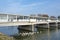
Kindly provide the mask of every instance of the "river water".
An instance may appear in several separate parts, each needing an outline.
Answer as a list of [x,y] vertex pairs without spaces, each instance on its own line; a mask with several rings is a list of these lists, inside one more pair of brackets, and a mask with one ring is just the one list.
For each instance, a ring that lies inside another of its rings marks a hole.
[[18,32],[17,26],[0,26],[0,32],[4,33],[5,34],[10,36],[11,35],[17,34]]
[[[16,36],[15,39],[18,40],[60,40],[60,29],[56,28],[54,29],[38,29],[39,33],[37,33],[33,35],[21,37],[22,36]],[[19,33],[18,29],[17,28],[19,27],[13,26],[9,26],[11,27],[6,26],[8,27],[0,27],[0,32],[1,32],[7,35],[15,35]],[[19,37],[20,37],[20,38],[19,39]]]

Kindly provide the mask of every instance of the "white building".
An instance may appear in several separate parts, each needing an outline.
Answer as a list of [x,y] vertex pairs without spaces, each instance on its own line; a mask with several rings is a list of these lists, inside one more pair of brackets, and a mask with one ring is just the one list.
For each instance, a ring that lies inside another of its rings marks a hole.
[[0,14],[0,22],[11,22],[22,21],[28,21],[29,17],[28,19],[28,16],[17,15],[13,14]]
[[[49,16],[45,14],[42,14],[42,15],[22,16],[22,15],[14,15],[14,14],[0,14],[0,22],[16,22],[16,21],[19,21],[19,22],[40,22],[40,21],[49,21],[49,20],[56,20],[56,17],[50,17],[50,19],[49,19]],[[58,17],[60,19],[60,17]],[[49,20],[48,19],[49,19]]]

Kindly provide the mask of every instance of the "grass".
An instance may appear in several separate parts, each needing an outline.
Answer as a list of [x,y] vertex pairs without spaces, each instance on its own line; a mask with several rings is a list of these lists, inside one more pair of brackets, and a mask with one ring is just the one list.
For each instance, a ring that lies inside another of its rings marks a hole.
[[14,40],[13,37],[10,37],[2,33],[0,33],[0,40]]

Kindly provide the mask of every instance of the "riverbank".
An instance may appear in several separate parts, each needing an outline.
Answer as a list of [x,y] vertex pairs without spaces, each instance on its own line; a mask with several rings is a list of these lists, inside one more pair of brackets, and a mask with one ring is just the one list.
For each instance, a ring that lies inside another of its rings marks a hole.
[[0,32],[0,40],[14,40],[13,37],[10,37]]

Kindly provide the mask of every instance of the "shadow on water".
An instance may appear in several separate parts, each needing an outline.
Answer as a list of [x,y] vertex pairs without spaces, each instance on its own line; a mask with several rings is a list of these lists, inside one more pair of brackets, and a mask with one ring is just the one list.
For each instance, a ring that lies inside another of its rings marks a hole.
[[[60,34],[59,36],[60,32],[60,29],[56,28],[52,29],[49,29],[37,28],[39,30],[36,32],[40,32],[32,35],[27,36],[29,35],[24,36],[18,35],[18,34],[13,36],[15,39],[16,40],[60,40]],[[24,31],[22,30],[21,29],[19,33],[22,31],[22,32],[26,32],[26,30]]]
[[34,40],[35,39],[35,35],[34,35],[30,36],[32,35],[28,36],[23,36],[19,35],[15,36],[16,35],[12,36],[16,39],[14,40]]
[[18,29],[18,33],[30,32],[32,31],[22,29]]

